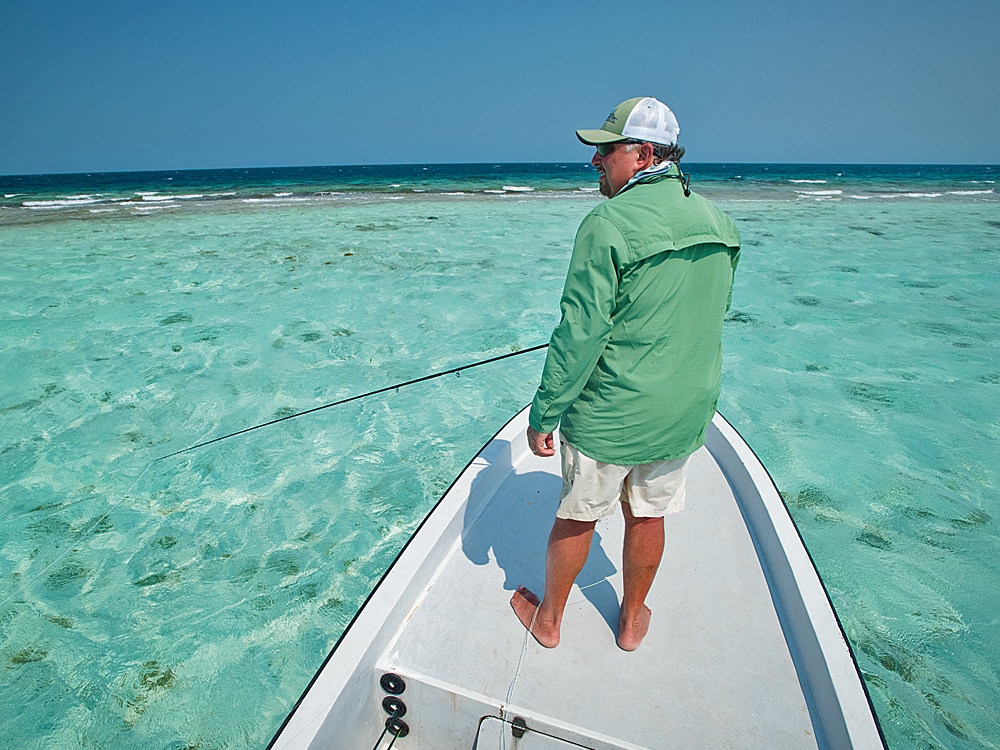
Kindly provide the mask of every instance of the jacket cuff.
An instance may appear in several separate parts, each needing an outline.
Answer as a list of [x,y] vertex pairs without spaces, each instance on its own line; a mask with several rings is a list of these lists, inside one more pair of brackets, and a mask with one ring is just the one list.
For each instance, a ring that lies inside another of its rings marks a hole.
[[558,417],[554,419],[542,420],[542,410],[538,408],[534,402],[529,412],[528,421],[530,427],[540,433],[551,433],[555,431],[558,426],[560,421]]

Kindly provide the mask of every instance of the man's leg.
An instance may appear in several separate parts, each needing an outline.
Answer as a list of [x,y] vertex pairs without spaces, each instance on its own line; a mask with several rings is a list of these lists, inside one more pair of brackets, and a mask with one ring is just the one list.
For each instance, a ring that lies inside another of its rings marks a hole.
[[651,612],[644,602],[656,574],[664,549],[664,519],[660,517],[634,517],[627,501],[622,506],[626,524],[623,555],[623,594],[618,641],[619,647],[627,651],[636,650],[648,631]]
[[553,648],[559,644],[562,616],[573,584],[587,560],[596,521],[580,521],[556,518],[549,538],[546,556],[546,576],[544,598],[540,603],[537,596],[521,585],[511,598],[511,605],[519,619],[541,645],[547,648]]

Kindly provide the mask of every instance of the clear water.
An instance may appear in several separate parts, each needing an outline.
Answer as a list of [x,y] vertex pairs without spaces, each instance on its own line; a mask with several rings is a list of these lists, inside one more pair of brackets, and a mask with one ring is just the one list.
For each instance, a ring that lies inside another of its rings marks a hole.
[[[0,391],[0,630],[0,732],[14,747],[250,748],[264,746],[371,588],[433,503],[480,446],[532,395],[544,354],[533,353],[268,427],[163,461],[149,462],[192,444],[324,403],[546,341],[557,318],[557,302],[576,224],[596,200],[592,170],[582,165],[431,165],[423,166],[0,178],[0,349],[7,360]],[[1000,605],[997,601],[1000,278],[1000,210],[993,167],[820,167],[795,165],[691,165],[696,189],[720,201],[744,233],[745,250],[727,328],[723,410],[761,455],[784,494],[851,639],[891,747],[1000,748]]]

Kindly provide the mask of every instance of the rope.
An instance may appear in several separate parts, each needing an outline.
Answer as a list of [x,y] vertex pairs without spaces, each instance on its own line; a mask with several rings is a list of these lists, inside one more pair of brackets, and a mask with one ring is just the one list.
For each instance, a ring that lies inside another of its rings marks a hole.
[[[531,634],[532,629],[540,607],[540,605],[535,608],[529,625],[525,632],[519,657],[513,678],[509,686],[504,705],[501,709],[501,722],[507,722],[507,716],[512,699],[514,688],[519,676]],[[504,727],[501,727],[501,747],[506,750],[506,732]]]
[[543,344],[476,362],[385,387],[329,403],[275,419],[192,445],[186,448],[159,457],[149,462],[123,495],[64,552],[0,603],[0,607],[4,606],[31,584],[75,550],[97,527],[105,518],[119,506],[154,464],[182,454],[272,425],[330,408],[420,383],[452,374],[458,374],[466,370],[547,348],[549,344]]
[[[399,714],[399,709],[397,708],[386,721],[384,728],[375,743],[372,750],[377,750],[379,745],[385,736],[391,730],[389,730],[391,723],[397,719]],[[399,734],[393,733],[393,738],[385,749],[386,750],[391,750]]]

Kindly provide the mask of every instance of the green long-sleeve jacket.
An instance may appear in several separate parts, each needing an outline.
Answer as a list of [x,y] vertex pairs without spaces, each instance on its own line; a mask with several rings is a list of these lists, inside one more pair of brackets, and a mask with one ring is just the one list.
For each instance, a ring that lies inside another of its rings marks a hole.
[[590,211],[578,230],[561,301],[561,320],[551,337],[541,381],[528,415],[531,426],[540,432],[552,432],[560,423],[562,437],[595,460],[624,466],[690,455],[704,443],[706,429],[714,414],[721,383],[721,335],[724,316],[729,307],[734,272],[739,259],[739,234],[731,219],[697,194],[685,196],[675,167],[662,179],[633,185]]

